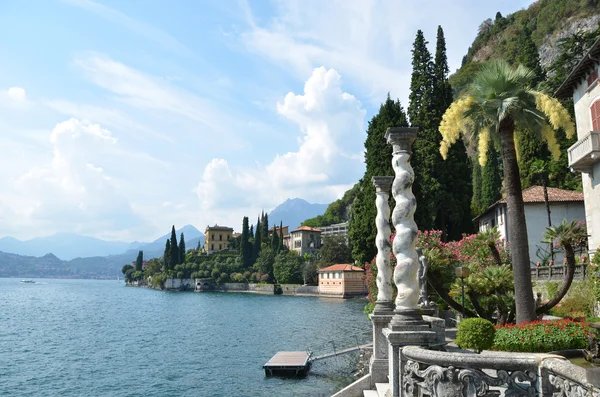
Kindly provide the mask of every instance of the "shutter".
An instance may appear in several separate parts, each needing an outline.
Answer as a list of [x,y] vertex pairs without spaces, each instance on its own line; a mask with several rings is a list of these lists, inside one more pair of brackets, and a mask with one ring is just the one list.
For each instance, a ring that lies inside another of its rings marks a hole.
[[600,131],[600,100],[598,100],[594,102],[590,108],[592,120],[592,130],[595,131]]

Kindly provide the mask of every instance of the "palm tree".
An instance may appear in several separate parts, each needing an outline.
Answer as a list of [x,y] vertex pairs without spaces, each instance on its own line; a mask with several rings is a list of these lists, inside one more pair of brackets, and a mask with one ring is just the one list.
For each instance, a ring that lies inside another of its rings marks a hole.
[[551,153],[560,155],[560,150],[556,151],[557,145],[554,130],[564,128],[567,135],[574,135],[574,126],[566,109],[555,99],[531,89],[534,73],[521,65],[513,68],[504,61],[495,61],[484,65],[476,75],[470,86],[466,97],[456,100],[447,110],[440,125],[440,131],[443,138],[440,149],[442,156],[446,157],[449,147],[462,135],[470,142],[478,141],[479,161],[483,166],[487,160],[487,151],[490,140],[499,141],[504,169],[504,186],[508,210],[507,217],[510,240],[511,261],[513,265],[517,323],[536,320],[532,287],[528,241],[521,186],[515,146],[515,132],[521,129],[528,129],[537,133],[547,142]]
[[548,227],[544,235],[545,243],[562,247],[564,249],[567,263],[562,286],[558,293],[542,306],[536,309],[536,314],[546,313],[559,303],[568,291],[572,283],[574,276],[576,264],[575,257],[575,247],[581,244],[587,237],[587,230],[583,223],[574,220],[569,223],[564,218],[562,224],[552,227]]

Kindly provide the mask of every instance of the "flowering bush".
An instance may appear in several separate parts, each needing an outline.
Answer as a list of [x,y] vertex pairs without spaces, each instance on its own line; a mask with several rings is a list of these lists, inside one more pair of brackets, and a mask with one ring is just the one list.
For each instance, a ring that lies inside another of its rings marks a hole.
[[567,349],[578,349],[585,348],[588,344],[588,337],[594,332],[587,322],[577,322],[567,319],[552,321],[537,321],[515,325],[496,326],[493,350],[520,352],[548,352]]

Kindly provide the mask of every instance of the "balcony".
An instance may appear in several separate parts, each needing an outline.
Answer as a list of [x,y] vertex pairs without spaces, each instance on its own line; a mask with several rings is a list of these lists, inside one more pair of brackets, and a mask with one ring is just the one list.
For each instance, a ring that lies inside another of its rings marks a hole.
[[594,164],[600,161],[600,131],[591,131],[591,132],[571,146],[568,150],[568,154],[569,166],[574,170],[581,172],[590,173]]

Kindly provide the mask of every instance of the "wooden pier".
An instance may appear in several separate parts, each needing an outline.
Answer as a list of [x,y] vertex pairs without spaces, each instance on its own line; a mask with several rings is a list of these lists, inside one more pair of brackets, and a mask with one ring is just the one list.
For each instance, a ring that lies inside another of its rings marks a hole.
[[289,352],[281,351],[274,356],[263,366],[266,377],[276,375],[289,376],[302,377],[306,376],[310,368],[310,354],[304,351],[298,352]]

